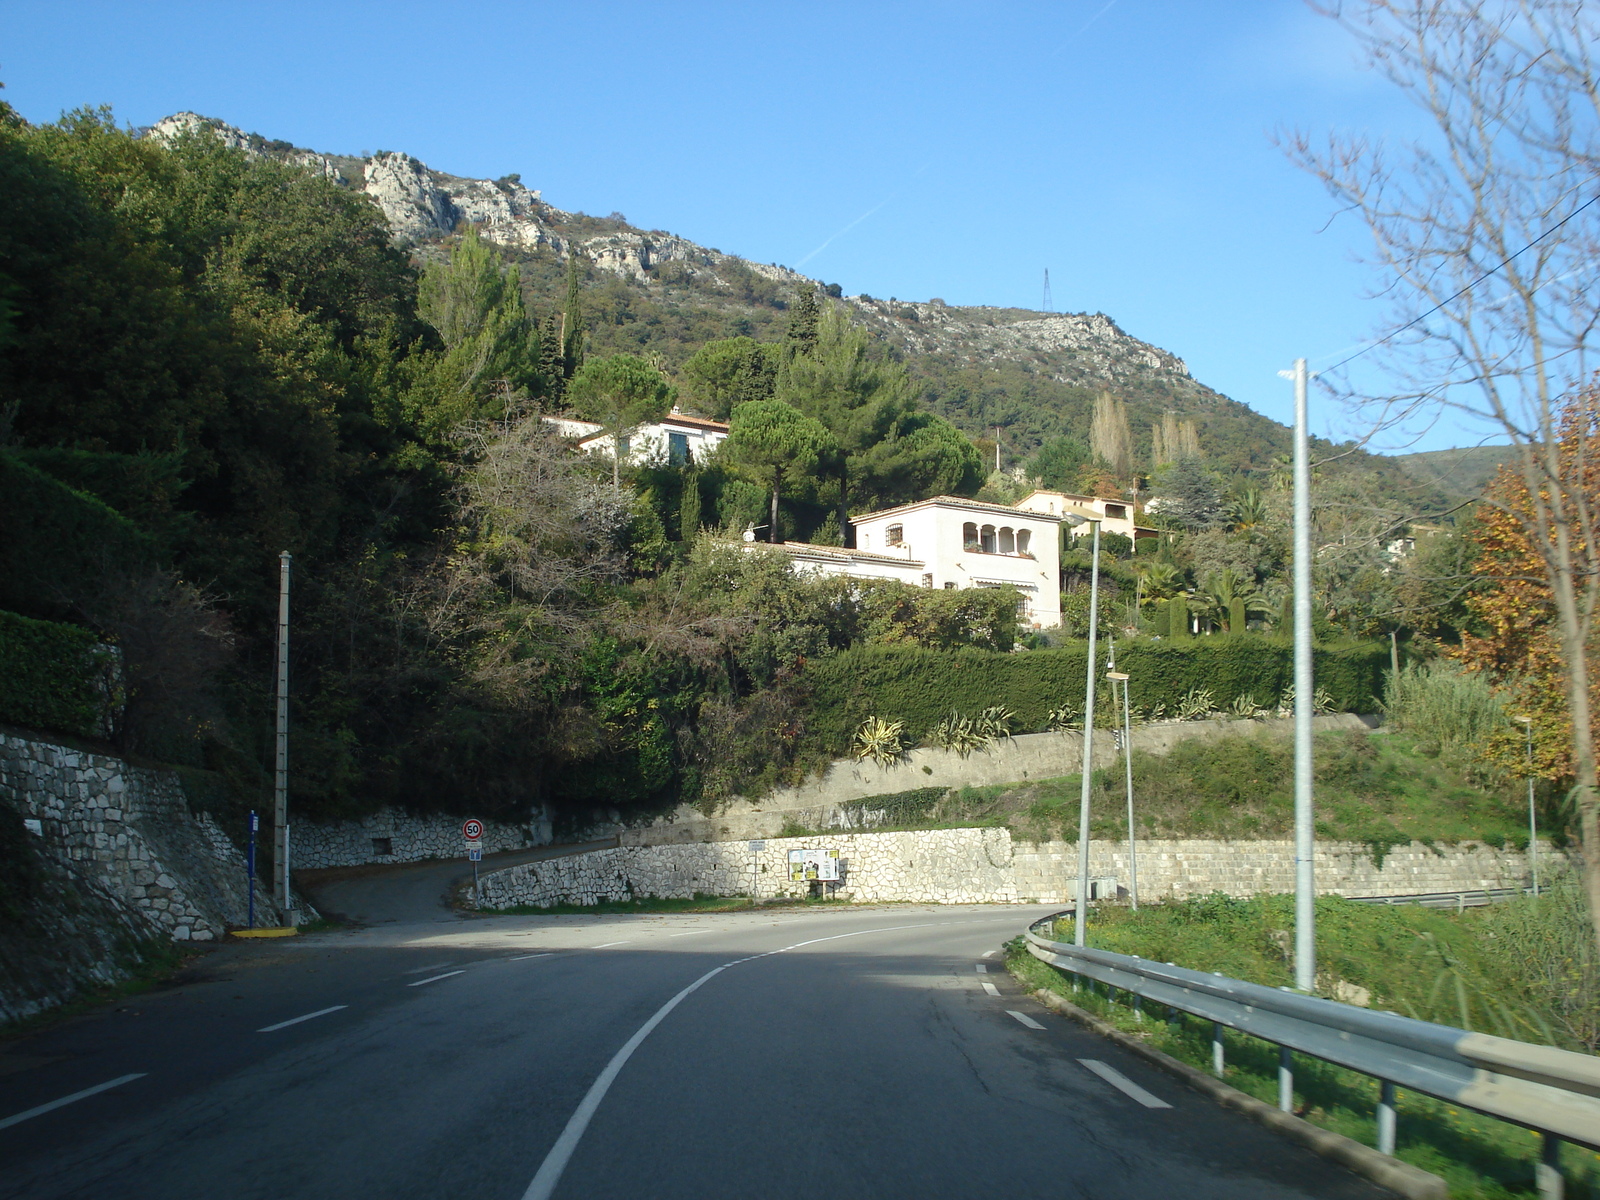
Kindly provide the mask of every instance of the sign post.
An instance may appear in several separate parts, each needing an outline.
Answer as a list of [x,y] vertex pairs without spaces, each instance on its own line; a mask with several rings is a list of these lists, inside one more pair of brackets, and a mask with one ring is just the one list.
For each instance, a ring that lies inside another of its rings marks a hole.
[[256,863],[256,837],[259,825],[258,813],[252,809],[249,814],[247,861],[248,876],[247,895],[247,928],[254,929],[254,922]]
[[479,819],[471,818],[463,822],[462,831],[466,844],[469,860],[472,864],[473,876],[473,901],[475,907],[479,902],[479,871],[478,864],[482,856],[482,845],[481,841],[484,831],[483,823]]
[[764,840],[749,840],[748,845],[751,856],[751,862],[752,882],[750,894],[751,905],[755,906],[757,899],[758,873],[758,854],[765,849],[766,844]]

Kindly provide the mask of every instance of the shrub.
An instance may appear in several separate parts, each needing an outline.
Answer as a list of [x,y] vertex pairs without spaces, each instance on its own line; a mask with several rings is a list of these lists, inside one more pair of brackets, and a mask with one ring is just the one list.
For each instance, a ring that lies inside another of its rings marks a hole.
[[0,718],[32,729],[103,738],[109,734],[117,698],[114,686],[116,659],[89,630],[0,611]]
[[1465,747],[1475,745],[1489,732],[1504,727],[1506,719],[1501,702],[1483,676],[1467,672],[1452,663],[1432,662],[1408,665],[1391,674],[1381,706],[1393,728],[1432,745]]

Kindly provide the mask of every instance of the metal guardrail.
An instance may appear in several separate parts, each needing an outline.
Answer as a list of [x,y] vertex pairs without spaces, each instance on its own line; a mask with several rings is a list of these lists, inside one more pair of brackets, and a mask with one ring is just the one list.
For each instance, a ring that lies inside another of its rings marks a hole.
[[1056,968],[1212,1022],[1213,1071],[1222,1075],[1224,1026],[1280,1046],[1280,1107],[1292,1111],[1292,1052],[1305,1053],[1376,1078],[1383,1084],[1377,1114],[1379,1151],[1394,1153],[1394,1087],[1401,1086],[1544,1133],[1541,1193],[1559,1196],[1559,1174],[1552,1179],[1561,1139],[1600,1150],[1600,1057],[1472,1032],[1131,956],[1048,940],[1035,932],[1054,915],[1029,927],[1026,937],[1031,954]]
[[1497,888],[1493,889],[1472,889],[1455,892],[1362,897],[1348,897],[1353,902],[1372,905],[1415,905],[1431,908],[1462,910],[1467,907],[1479,907],[1493,904],[1501,900],[1519,897],[1532,893],[1530,888]]

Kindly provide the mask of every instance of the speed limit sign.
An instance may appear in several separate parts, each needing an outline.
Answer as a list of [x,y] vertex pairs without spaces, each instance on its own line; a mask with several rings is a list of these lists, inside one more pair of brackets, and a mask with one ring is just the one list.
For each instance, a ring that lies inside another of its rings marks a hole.
[[468,819],[463,823],[462,832],[467,841],[476,841],[482,838],[484,830],[483,823],[477,819]]

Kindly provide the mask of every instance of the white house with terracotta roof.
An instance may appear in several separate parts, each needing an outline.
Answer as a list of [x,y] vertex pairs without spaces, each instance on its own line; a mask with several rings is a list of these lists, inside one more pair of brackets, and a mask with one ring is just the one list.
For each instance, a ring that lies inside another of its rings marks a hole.
[[1026,624],[1043,629],[1060,625],[1059,514],[1034,512],[952,496],[942,496],[851,518],[858,546],[854,550],[785,542],[780,547],[794,559],[795,569],[861,578],[897,579],[914,586],[939,589],[1015,586],[1021,594]]
[[[620,441],[624,462],[634,465],[659,460],[671,465],[702,464],[728,435],[729,426],[725,423],[680,413],[676,408],[659,422],[638,427]],[[568,417],[544,417],[545,422],[553,426],[565,437],[572,438],[583,452],[613,456],[613,440],[600,423]]]
[[[1074,515],[1100,521],[1102,534],[1115,533],[1134,539],[1159,536],[1157,530],[1137,524],[1137,505],[1122,498],[1107,498],[1072,494],[1056,491],[1037,489],[1018,502],[1017,508],[1033,512],[1053,514],[1063,517]],[[1093,532],[1088,525],[1070,527],[1075,537]]]

